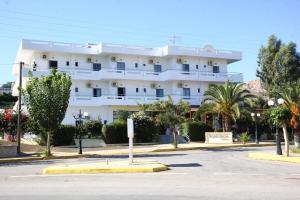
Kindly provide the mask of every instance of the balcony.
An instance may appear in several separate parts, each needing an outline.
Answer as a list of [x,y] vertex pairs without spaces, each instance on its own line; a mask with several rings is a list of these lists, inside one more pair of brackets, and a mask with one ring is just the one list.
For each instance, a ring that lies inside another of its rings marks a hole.
[[[94,71],[90,69],[76,68],[58,68],[58,72],[59,71],[69,74],[75,80],[113,80],[111,79],[120,80],[135,80],[158,81],[176,80],[181,81],[196,81],[219,82],[223,82],[227,81],[236,82],[243,82],[243,77],[242,73],[237,73],[223,72],[217,73],[201,71],[184,71],[180,70],[170,69],[160,72],[149,71],[132,69],[120,70],[113,68],[103,68],[99,71]],[[48,68],[47,70],[38,70],[32,72],[34,76],[48,75],[50,71]],[[28,69],[24,68],[23,73],[26,77],[28,73]]]
[[[167,96],[162,97],[150,96],[123,96],[107,95],[103,95],[99,97],[85,96],[74,96],[70,98],[70,102],[69,102],[71,106],[104,106],[108,105],[123,106],[136,106],[139,104],[148,104],[152,103],[156,101],[165,100],[167,100]],[[173,99],[174,103],[178,103],[180,99],[181,99],[188,102],[192,105],[200,105],[201,99],[201,95],[190,96],[186,97],[179,95],[171,95],[172,99]]]

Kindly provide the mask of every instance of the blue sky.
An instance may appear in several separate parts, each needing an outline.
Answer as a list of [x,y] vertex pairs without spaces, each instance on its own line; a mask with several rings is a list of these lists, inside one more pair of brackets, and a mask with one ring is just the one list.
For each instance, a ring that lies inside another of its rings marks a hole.
[[14,81],[15,77],[11,73],[11,65],[14,61],[20,40],[24,38],[81,43],[94,43],[105,42],[151,46],[162,46],[170,43],[170,38],[174,34],[180,38],[177,43],[178,45],[198,47],[202,47],[207,44],[212,44],[215,48],[222,49],[238,50],[243,52],[243,60],[229,66],[229,71],[243,73],[245,82],[256,78],[255,73],[257,66],[257,53],[260,46],[266,43],[268,36],[275,33],[283,42],[294,41],[300,47],[300,24],[299,15],[300,1],[296,0],[202,0],[105,0],[53,0],[49,1],[37,0],[0,0],[0,84],[10,81]]

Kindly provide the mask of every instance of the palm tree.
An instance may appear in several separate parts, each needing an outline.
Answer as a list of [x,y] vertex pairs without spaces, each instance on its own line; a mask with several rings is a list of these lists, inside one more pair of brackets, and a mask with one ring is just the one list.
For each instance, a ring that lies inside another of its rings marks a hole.
[[275,94],[284,100],[284,105],[291,111],[292,115],[290,122],[290,125],[294,132],[295,146],[299,148],[300,142],[300,118],[299,120],[300,112],[300,79],[299,79],[296,84],[293,85],[288,88],[282,88],[278,90]]
[[222,116],[223,124],[223,131],[230,131],[231,127],[231,120],[237,121],[235,120],[240,117],[240,109],[242,106],[247,104],[247,101],[254,97],[249,91],[243,88],[244,84],[240,83],[232,83],[227,81],[224,85],[211,84],[208,89],[204,94],[203,104],[201,107],[209,104],[208,108],[210,112],[215,113]]

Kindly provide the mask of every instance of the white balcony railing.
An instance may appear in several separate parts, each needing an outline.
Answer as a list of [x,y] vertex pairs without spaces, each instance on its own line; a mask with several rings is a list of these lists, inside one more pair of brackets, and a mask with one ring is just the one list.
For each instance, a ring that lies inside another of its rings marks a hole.
[[[162,81],[173,80],[179,80],[186,81],[184,80],[199,81],[224,82],[228,80],[232,82],[243,82],[243,76],[241,73],[237,73],[223,72],[217,73],[201,71],[184,71],[180,70],[170,69],[160,72],[141,70],[132,69],[120,70],[113,68],[103,68],[99,71],[94,71],[90,69],[76,68],[58,68],[59,71],[64,72],[71,75],[73,80],[109,80],[113,79],[134,80]],[[33,71],[33,76],[39,76],[48,74],[51,71],[48,69],[46,70],[39,70]],[[26,77],[26,72],[24,74]]]
[[[125,105],[137,106],[139,104],[147,104],[152,103],[156,101],[163,100],[167,100],[167,96],[162,97],[150,96],[135,96],[133,95],[123,96],[107,95],[103,95],[99,97],[85,96],[75,96],[71,97],[70,101],[70,105],[75,106],[87,106],[116,105],[120,106]],[[170,95],[174,102],[174,103],[178,103],[180,99],[181,99],[188,102],[192,105],[200,105],[200,104],[202,97],[201,95],[189,96],[174,95]]]

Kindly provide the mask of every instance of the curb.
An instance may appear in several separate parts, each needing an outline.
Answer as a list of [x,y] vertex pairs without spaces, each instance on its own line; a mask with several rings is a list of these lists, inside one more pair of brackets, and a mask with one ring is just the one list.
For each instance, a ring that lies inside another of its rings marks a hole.
[[231,148],[238,147],[236,148],[245,147],[261,147],[272,146],[276,146],[276,144],[248,144],[242,145],[244,144],[239,144],[237,145],[221,145],[217,146],[199,147],[179,147],[176,149],[172,148],[158,149],[156,149],[149,152],[163,152],[176,151],[180,151],[197,150],[203,150],[216,149]]
[[[127,152],[123,152],[119,151],[121,152],[111,153],[105,153],[105,152],[97,154],[92,154],[72,155],[55,156],[47,157],[26,157],[8,158],[4,158],[0,159],[0,164],[11,163],[22,162],[33,161],[46,160],[63,159],[84,158],[90,158],[100,156],[111,156],[126,155],[129,153]],[[218,146],[198,147],[178,147],[177,149],[171,148],[157,149],[145,151],[145,150],[141,151],[137,151],[133,153],[139,154],[144,153],[167,152],[178,151],[199,150],[220,149],[227,148],[231,148],[238,147],[236,148],[245,147],[261,147],[270,146],[274,146],[277,144],[248,144],[242,145],[244,144],[240,144],[236,145],[224,145]]]
[[45,174],[84,174],[107,173],[142,173],[157,172],[169,170],[168,169],[165,165],[153,160],[137,160],[131,165],[129,165],[128,161],[111,162],[109,165],[105,165],[105,163],[89,164],[79,164],[75,165],[59,166],[52,166],[44,168],[42,173]]
[[300,164],[300,157],[287,157],[280,155],[276,155],[268,153],[249,153],[248,155],[248,159],[249,158],[257,160],[261,160],[276,161],[286,162]]

